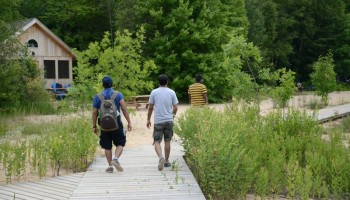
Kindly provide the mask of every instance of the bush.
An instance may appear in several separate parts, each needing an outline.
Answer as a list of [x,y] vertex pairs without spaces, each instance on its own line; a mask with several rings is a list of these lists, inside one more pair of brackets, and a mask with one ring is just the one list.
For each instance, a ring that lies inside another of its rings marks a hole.
[[332,133],[331,142],[324,142],[321,138],[323,130],[314,119],[306,114],[290,110],[283,120],[281,112],[270,113],[267,117],[259,116],[257,108],[244,106],[240,107],[234,105],[221,113],[207,108],[200,109],[192,108],[179,118],[178,125],[175,132],[181,136],[185,151],[187,160],[203,191],[209,199],[228,199],[243,198],[248,193],[253,193],[258,196],[286,195],[290,198],[324,198],[330,195],[341,198],[350,193],[350,178],[349,173],[350,165],[349,150],[345,148],[339,140],[337,133]]
[[[50,123],[24,126],[21,138],[17,140],[13,139],[10,141],[2,140],[0,144],[0,168],[4,170],[8,182],[12,182],[10,181],[17,176],[18,180],[20,177],[25,178],[26,169],[30,167],[32,173],[36,173],[40,178],[46,176],[48,168],[50,165],[55,175],[60,175],[60,170],[64,169],[76,172],[85,171],[94,159],[96,150],[98,137],[91,133],[90,124],[89,120],[82,118],[77,118],[64,123]],[[27,135],[32,135],[29,137],[24,137]]]

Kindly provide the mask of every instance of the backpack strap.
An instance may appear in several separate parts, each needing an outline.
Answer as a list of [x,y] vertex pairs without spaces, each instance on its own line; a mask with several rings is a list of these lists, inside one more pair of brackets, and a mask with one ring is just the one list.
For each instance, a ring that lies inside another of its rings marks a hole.
[[102,92],[98,94],[97,95],[101,102],[106,99],[105,98],[105,97]]
[[118,91],[114,91],[110,99],[114,101],[116,101],[114,100],[118,97],[116,96],[120,93]]
[[[118,91],[114,91],[111,97],[109,98],[114,101],[117,97],[117,95],[120,93]],[[107,98],[103,95],[102,91],[101,93],[97,94],[98,97],[101,101],[106,99]]]

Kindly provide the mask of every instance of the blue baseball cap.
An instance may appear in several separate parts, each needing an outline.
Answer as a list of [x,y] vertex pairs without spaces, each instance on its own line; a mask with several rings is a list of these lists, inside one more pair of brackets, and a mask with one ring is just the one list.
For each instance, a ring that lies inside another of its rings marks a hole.
[[114,84],[113,83],[113,81],[111,77],[109,76],[105,76],[104,78],[103,76],[102,83],[110,85]]

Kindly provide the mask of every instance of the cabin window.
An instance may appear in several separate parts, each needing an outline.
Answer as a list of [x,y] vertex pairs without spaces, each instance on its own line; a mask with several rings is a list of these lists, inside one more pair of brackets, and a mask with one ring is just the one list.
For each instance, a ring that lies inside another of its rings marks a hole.
[[45,73],[44,77],[47,79],[54,79],[56,78],[55,67],[55,60],[44,60],[44,69]]
[[67,60],[59,60],[58,63],[58,78],[64,78],[68,79],[70,74],[69,73],[69,61]]
[[32,39],[31,39],[27,42],[27,46],[30,47],[38,47],[38,44],[36,40]]

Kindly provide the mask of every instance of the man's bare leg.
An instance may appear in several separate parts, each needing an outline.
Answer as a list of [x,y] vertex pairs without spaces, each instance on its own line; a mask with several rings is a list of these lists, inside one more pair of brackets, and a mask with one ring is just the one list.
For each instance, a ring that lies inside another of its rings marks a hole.
[[155,150],[157,155],[159,159],[158,169],[161,170],[164,168],[164,163],[165,161],[162,154],[162,149],[160,143],[161,142],[156,142],[158,141],[154,142]]

